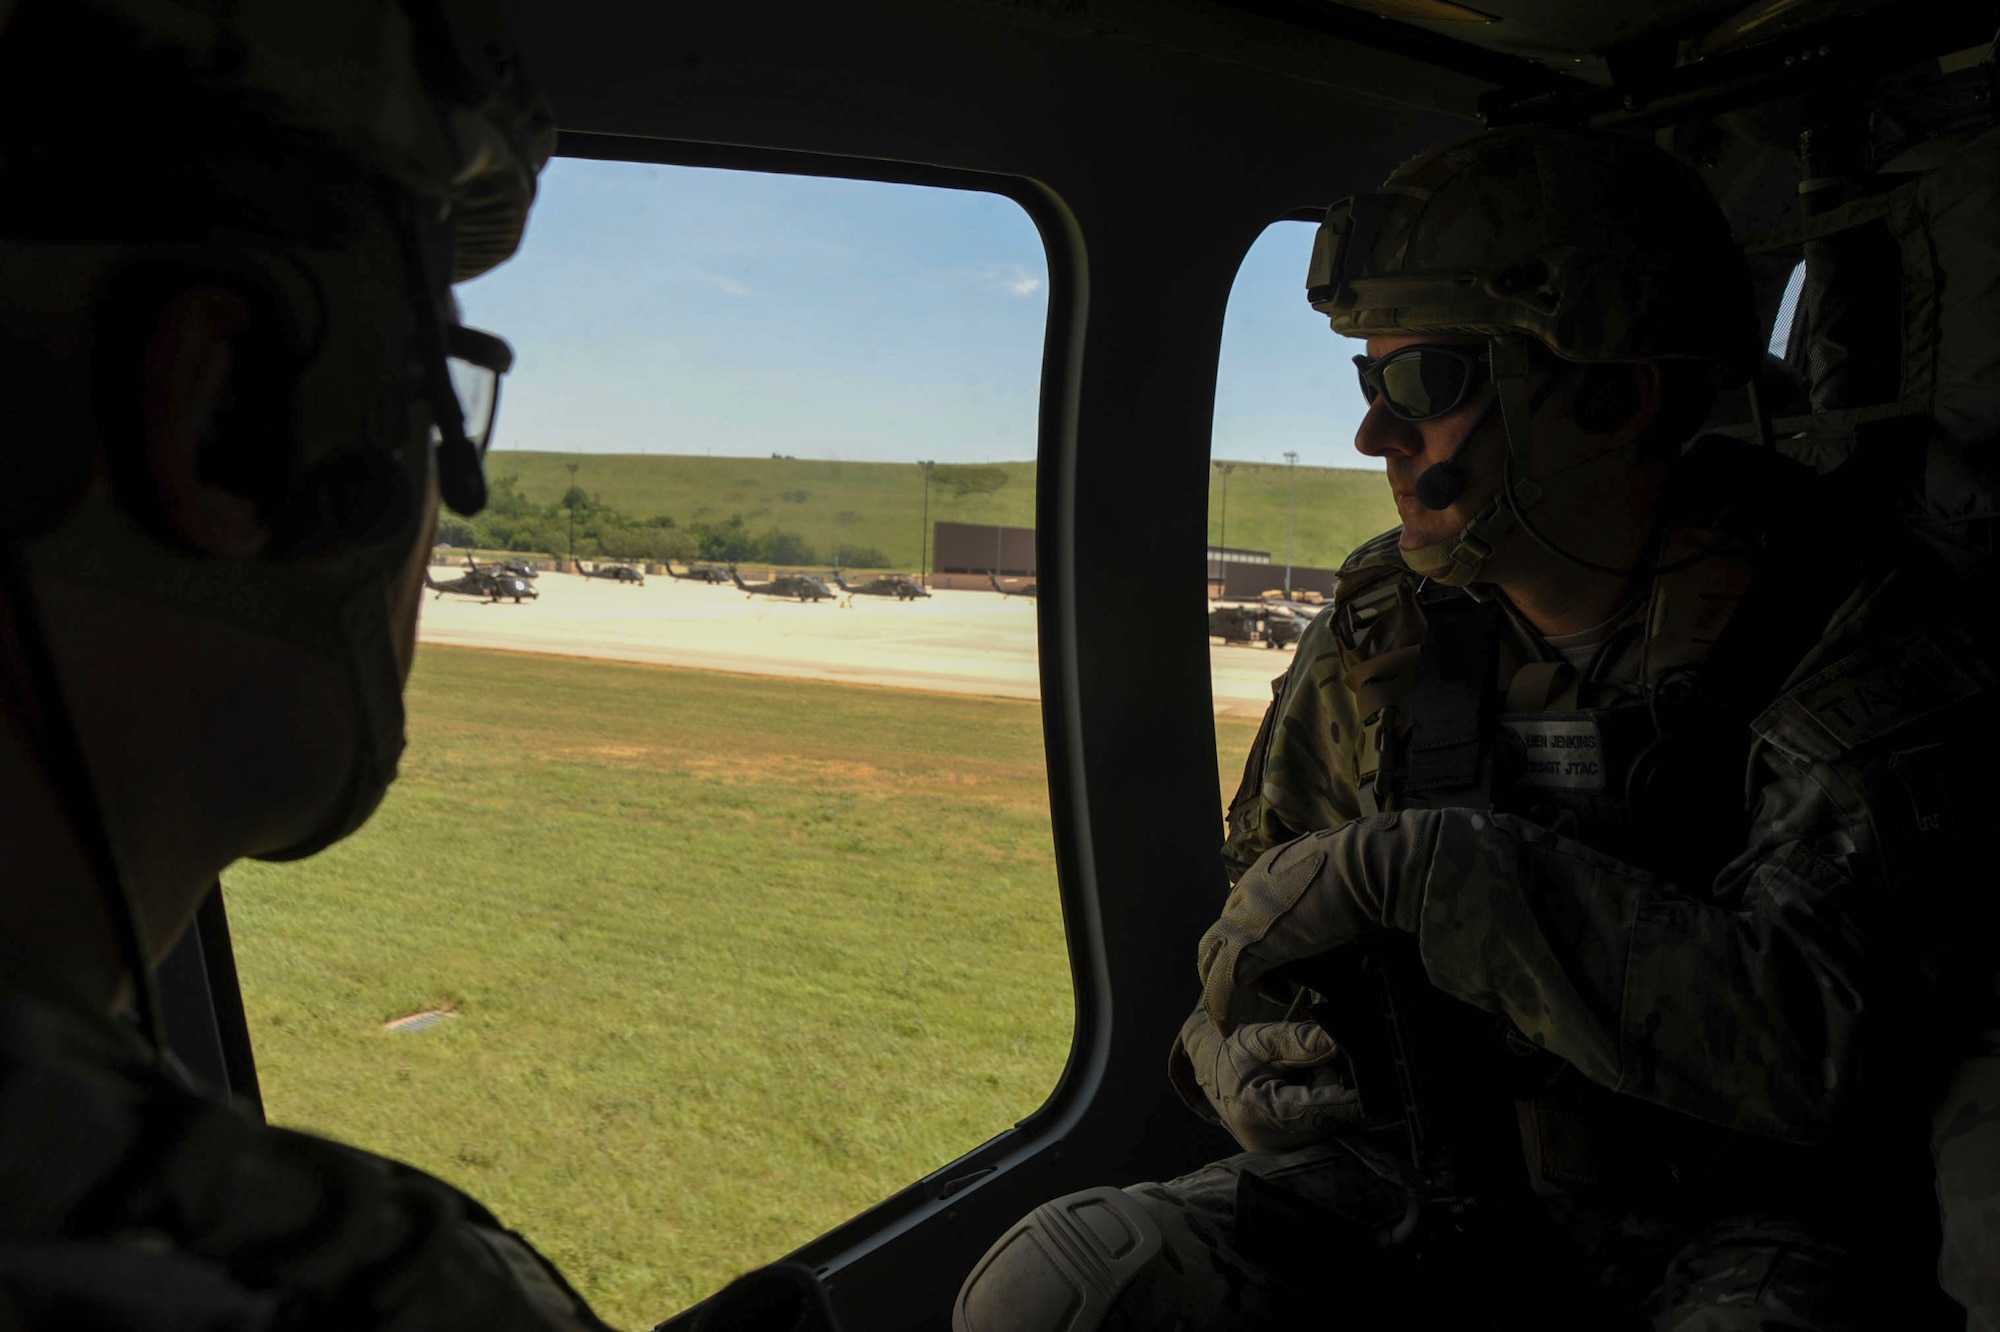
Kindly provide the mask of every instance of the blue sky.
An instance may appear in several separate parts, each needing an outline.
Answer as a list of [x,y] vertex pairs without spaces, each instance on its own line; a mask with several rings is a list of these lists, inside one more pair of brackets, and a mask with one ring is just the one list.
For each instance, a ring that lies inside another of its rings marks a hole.
[[[868,182],[558,158],[547,170],[522,251],[507,265],[459,289],[467,322],[507,337],[518,356],[505,390],[495,447],[904,461],[978,462],[1032,458],[1048,283],[1046,259],[1033,223],[1012,200],[980,193]],[[1303,276],[1313,228],[1288,222],[1271,228],[1247,256],[1228,309],[1217,402],[1215,456],[1277,463],[1287,448],[1312,465],[1364,465],[1349,445],[1359,405],[1345,346],[1303,302]]]
[[1305,278],[1316,228],[1312,223],[1287,221],[1270,226],[1245,255],[1227,305],[1219,365],[1211,453],[1215,458],[1277,463],[1286,450],[1297,450],[1301,465],[1355,467],[1383,470],[1382,460],[1358,455],[1351,443],[1365,407],[1351,359],[1362,344],[1332,333],[1325,318],[1305,301]]

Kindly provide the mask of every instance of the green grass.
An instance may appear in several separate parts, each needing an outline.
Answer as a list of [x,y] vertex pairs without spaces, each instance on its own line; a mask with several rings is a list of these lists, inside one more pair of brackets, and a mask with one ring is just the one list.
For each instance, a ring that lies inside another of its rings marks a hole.
[[[841,546],[874,547],[890,557],[890,566],[917,568],[919,538],[924,529],[923,471],[914,464],[656,455],[587,455],[509,450],[492,454],[487,467],[496,476],[516,474],[522,494],[539,504],[557,501],[571,484],[567,464],[578,463],[575,483],[604,504],[633,517],[671,516],[683,527],[697,522],[720,523],[739,513],[753,532],[775,528],[800,534],[813,549],[829,553]],[[951,487],[934,478],[929,497],[929,520],[1027,527],[1034,526],[1035,465],[1031,462],[992,464],[1005,471],[1009,480],[995,493],[956,498]]]
[[[523,493],[540,504],[557,501],[571,483],[566,464],[577,463],[576,483],[607,505],[633,516],[671,515],[679,523],[723,520],[739,512],[754,531],[775,528],[797,532],[816,548],[831,550],[838,544],[878,547],[895,566],[915,567],[924,514],[921,472],[914,464],[682,456],[502,451],[492,455],[488,467],[496,476],[515,474]],[[1227,542],[1233,546],[1270,550],[1277,561],[1285,559],[1288,485],[1295,483],[1294,563],[1333,568],[1358,543],[1397,524],[1396,512],[1381,474],[1353,469],[1298,467],[1294,480],[1283,465],[1234,463],[1228,486]],[[930,519],[1027,527],[1034,525],[1034,463],[999,463],[1010,479],[997,493],[954,498],[949,487],[934,482],[930,494]],[[1223,538],[1221,477],[1211,468],[1208,540]]]
[[[1227,488],[1226,543],[1232,547],[1268,550],[1277,564],[1285,562],[1288,492],[1293,485],[1293,563],[1310,567],[1337,568],[1354,547],[1400,523],[1385,477],[1378,472],[1347,468],[1297,467],[1295,478],[1288,478],[1286,466],[1232,461]],[[1224,538],[1223,479],[1216,467],[1211,465],[1208,518],[1210,543],[1221,544]]]
[[[271,1118],[405,1159],[468,1190],[538,1242],[614,1323],[644,1326],[847,1218],[1006,1128],[1045,1100],[1067,1055],[1073,1012],[1052,861],[1037,705],[427,646],[410,687],[411,747],[396,789],[364,832],[306,863],[234,867],[224,883]],[[457,1019],[407,1035],[383,1031],[384,1020],[434,1006],[455,1009]]]
[[1250,747],[1254,741],[1260,722],[1234,718],[1217,718],[1215,722],[1217,745],[1218,776],[1221,800],[1225,809],[1237,790]]

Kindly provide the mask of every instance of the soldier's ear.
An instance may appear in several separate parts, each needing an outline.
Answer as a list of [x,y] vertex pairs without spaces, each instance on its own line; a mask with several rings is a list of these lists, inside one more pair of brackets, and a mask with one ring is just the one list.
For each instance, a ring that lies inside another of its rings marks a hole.
[[196,286],[171,294],[161,303],[143,354],[137,459],[142,475],[124,479],[144,482],[155,520],[173,537],[199,552],[223,558],[245,558],[259,554],[270,538],[258,497],[233,487],[232,454],[245,447],[271,447],[276,441],[245,441],[231,437],[241,424],[240,403],[256,389],[244,382],[247,374],[239,348],[260,334],[248,300],[223,286]]
[[101,459],[119,506],[159,540],[218,557],[241,558],[257,554],[271,542],[270,519],[292,491],[298,451],[298,391],[309,354],[289,300],[270,277],[232,254],[142,256],[112,276],[94,316],[91,338],[91,395]]

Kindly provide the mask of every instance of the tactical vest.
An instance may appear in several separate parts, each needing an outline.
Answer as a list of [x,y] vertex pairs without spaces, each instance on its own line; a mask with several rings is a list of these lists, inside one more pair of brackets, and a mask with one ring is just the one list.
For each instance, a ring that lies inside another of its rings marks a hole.
[[[1416,807],[1470,807],[1518,814],[1699,895],[1746,840],[1749,816],[1746,777],[1753,718],[1773,701],[1863,573],[1871,552],[1859,537],[1838,550],[1811,533],[1853,534],[1792,488],[1804,483],[1798,469],[1733,445],[1703,443],[1690,453],[1675,522],[1652,556],[1657,573],[1640,608],[1601,650],[1627,668],[1608,680],[1574,668],[1499,603],[1424,581],[1401,564],[1391,539],[1365,547],[1340,573],[1331,627],[1362,721],[1354,752],[1362,813]],[[1687,1190],[1724,1175],[1748,1180],[1801,1170],[1798,1150],[1726,1132],[1598,1086],[1502,1024],[1505,1052],[1469,1049],[1465,1065],[1512,1086],[1530,1180],[1543,1189]],[[1747,500],[1759,522],[1750,526],[1720,510]]]
[[1603,651],[1628,669],[1608,678],[1575,669],[1499,603],[1425,581],[1403,566],[1392,542],[1370,543],[1340,573],[1331,628],[1342,653],[1343,682],[1357,698],[1362,730],[1353,749],[1361,813],[1415,807],[1477,807],[1519,814],[1625,861],[1691,886],[1720,866],[1715,857],[1742,843],[1750,721],[1777,693],[1871,559],[1865,523],[1826,520],[1801,469],[1728,442],[1703,440],[1684,459],[1678,518],[1650,556],[1658,570],[1637,611]]

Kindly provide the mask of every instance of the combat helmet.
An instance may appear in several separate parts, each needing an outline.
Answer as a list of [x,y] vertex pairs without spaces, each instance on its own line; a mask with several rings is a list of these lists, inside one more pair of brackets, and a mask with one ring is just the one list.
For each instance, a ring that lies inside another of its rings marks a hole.
[[[533,87],[491,0],[0,0],[0,286],[17,317],[115,309],[130,283],[217,283],[245,293],[256,329],[231,354],[282,390],[231,395],[225,423],[244,441],[229,488],[254,498],[271,542],[258,558],[219,560],[185,549],[118,494],[118,439],[134,434],[138,393],[104,377],[105,349],[134,334],[108,315],[76,331],[76,349],[14,348],[86,376],[113,494],[89,486],[89,448],[34,438],[18,411],[0,470],[0,628],[11,617],[44,724],[31,737],[107,893],[144,1011],[150,982],[126,886],[82,764],[36,615],[29,568],[42,568],[311,650],[343,670],[362,726],[344,797],[311,835],[268,859],[308,854],[360,826],[391,782],[403,744],[402,680],[389,618],[388,582],[418,544],[434,457],[444,502],[467,514],[484,505],[483,451],[506,345],[460,327],[450,288],[513,255],[554,141],[554,116]],[[32,407],[36,385],[8,396]],[[484,376],[482,398],[459,390]]]
[[1524,513],[1575,485],[1577,476],[1529,477],[1528,338],[1563,361],[1585,364],[1652,359],[1697,363],[1722,387],[1749,380],[1762,354],[1747,266],[1716,201],[1693,171],[1644,141],[1598,132],[1521,127],[1487,133],[1438,147],[1397,167],[1379,190],[1333,204],[1318,232],[1307,281],[1308,299],[1339,334],[1434,333],[1485,336],[1508,448],[1497,493],[1454,540],[1402,552],[1410,567],[1439,582],[1461,586],[1474,582],[1496,550],[1525,526]]

